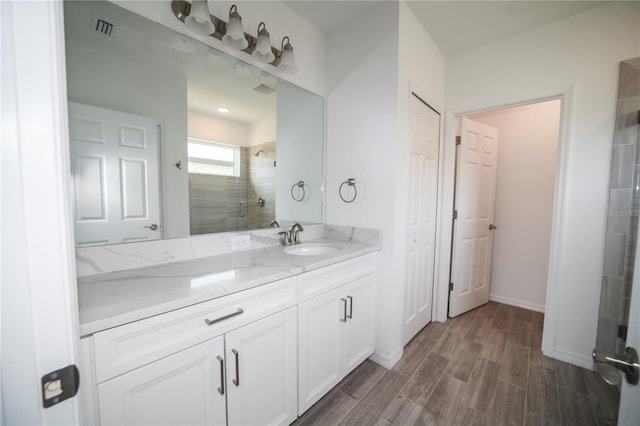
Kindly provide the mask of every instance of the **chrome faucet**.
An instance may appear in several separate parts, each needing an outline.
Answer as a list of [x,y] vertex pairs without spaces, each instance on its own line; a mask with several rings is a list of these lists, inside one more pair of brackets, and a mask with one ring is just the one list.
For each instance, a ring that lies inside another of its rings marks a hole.
[[275,219],[270,222],[270,227],[279,228],[280,226],[279,222]]
[[282,244],[286,247],[288,247],[294,244],[292,239],[292,235],[289,229],[285,231],[282,231],[277,234],[284,236],[283,237]]
[[289,230],[282,231],[277,234],[284,236],[282,242],[285,247],[289,247],[289,246],[301,243],[299,235],[300,231],[304,231],[304,228],[300,224],[296,222],[291,227]]
[[289,231],[290,235],[290,239],[292,240],[292,244],[299,244],[301,243],[300,238],[300,234],[299,236],[300,231],[304,231],[304,228],[300,224],[296,222],[291,227]]

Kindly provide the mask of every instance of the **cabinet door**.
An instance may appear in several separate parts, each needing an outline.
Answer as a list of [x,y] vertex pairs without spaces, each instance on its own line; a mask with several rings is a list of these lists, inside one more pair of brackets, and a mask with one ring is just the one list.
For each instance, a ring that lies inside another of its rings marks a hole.
[[344,365],[343,342],[343,329],[346,325],[345,319],[343,295],[343,286],[301,303],[298,307],[299,327],[298,331],[299,351],[299,375],[298,414],[301,415],[340,381],[343,376]]
[[374,311],[373,283],[375,275],[369,275],[353,281],[345,286],[345,297],[347,300],[347,322],[345,343],[346,369],[346,375],[371,355],[374,351]]
[[226,359],[227,363],[227,404],[229,425],[252,425],[289,424],[296,420],[297,392],[297,321],[296,308],[292,307],[225,334]]
[[222,425],[226,424],[225,401],[221,386],[222,382],[220,363],[218,356],[222,357],[224,353],[223,337],[220,336],[99,384],[98,391],[101,425]]

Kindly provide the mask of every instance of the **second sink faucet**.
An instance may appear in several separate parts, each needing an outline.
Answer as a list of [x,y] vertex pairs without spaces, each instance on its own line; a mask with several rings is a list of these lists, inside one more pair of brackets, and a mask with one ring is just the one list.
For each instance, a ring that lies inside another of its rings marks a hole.
[[301,243],[299,233],[305,229],[300,224],[296,222],[291,227],[289,231],[291,240],[292,240],[292,244],[299,244]]
[[289,230],[279,232],[280,235],[283,235],[283,245],[287,247],[292,245],[301,243],[299,233],[300,231],[304,231],[304,228],[300,224],[296,222],[291,227]]

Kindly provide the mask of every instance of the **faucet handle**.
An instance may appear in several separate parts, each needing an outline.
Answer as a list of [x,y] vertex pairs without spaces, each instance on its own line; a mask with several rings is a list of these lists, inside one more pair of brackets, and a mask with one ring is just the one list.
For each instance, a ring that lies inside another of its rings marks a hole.
[[288,231],[282,231],[277,234],[284,236],[283,237],[283,245],[287,247],[291,245],[292,244],[292,240],[290,231],[286,230]]

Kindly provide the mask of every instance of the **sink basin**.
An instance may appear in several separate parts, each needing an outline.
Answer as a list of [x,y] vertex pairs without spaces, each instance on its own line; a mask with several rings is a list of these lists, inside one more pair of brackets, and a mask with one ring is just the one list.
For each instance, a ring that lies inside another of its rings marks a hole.
[[293,255],[308,256],[312,256],[333,254],[337,253],[342,250],[342,247],[338,245],[326,243],[304,243],[287,247],[284,250],[285,253]]

